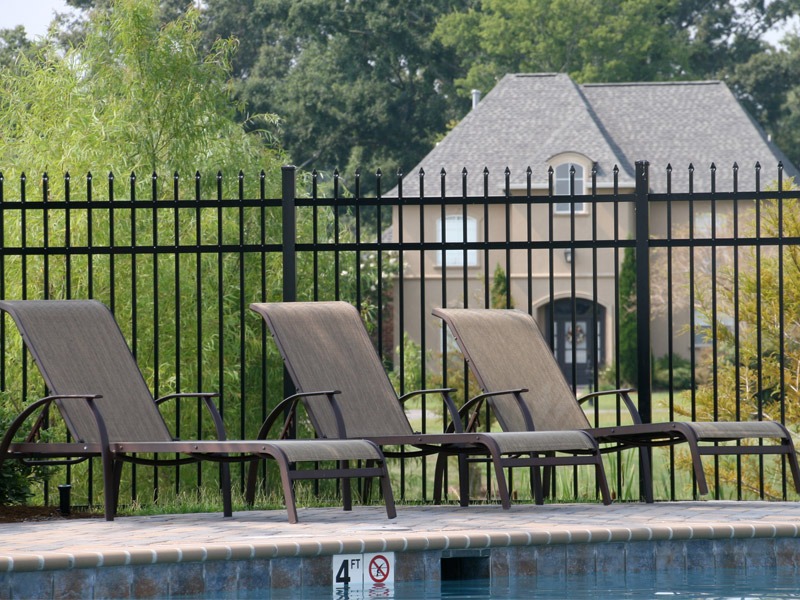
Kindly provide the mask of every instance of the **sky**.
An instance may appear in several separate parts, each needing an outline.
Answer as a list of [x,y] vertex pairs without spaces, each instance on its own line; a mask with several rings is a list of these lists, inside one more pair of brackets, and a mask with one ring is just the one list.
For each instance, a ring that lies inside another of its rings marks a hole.
[[65,0],[0,0],[0,29],[13,28],[20,24],[25,26],[29,39],[45,35],[48,26],[52,20],[55,12],[71,12],[67,5]]
[[[29,37],[34,38],[45,34],[55,12],[72,12],[64,0],[0,0],[0,29],[12,28],[18,25],[24,25]],[[780,41],[781,31],[774,31],[767,35],[767,40],[774,45]],[[794,18],[795,25],[800,24],[800,19]]]

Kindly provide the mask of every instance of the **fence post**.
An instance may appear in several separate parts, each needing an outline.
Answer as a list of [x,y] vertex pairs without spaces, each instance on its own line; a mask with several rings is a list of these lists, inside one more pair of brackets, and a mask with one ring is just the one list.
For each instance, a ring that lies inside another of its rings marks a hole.
[[[650,356],[650,299],[649,270],[649,163],[645,161],[636,161],[635,220],[636,266],[637,346],[638,350],[637,365],[638,409],[643,423],[652,423]],[[652,466],[652,453],[650,448],[643,446],[640,450],[639,472],[640,476],[640,494],[646,498],[645,490],[652,492],[652,481],[647,481],[645,475],[644,460]]]
[[650,340],[649,230],[649,163],[645,161],[636,161],[635,237],[636,243],[636,294],[638,362],[637,366],[638,407],[643,422],[648,423],[652,421],[651,401]]
[[[284,302],[297,301],[296,236],[296,167],[292,165],[282,166],[282,251],[283,283],[282,298]],[[296,389],[286,368],[284,366],[284,399],[296,393]],[[293,418],[289,433],[292,438],[296,437],[296,419]],[[289,418],[289,409],[287,407],[285,417]]]
[[283,302],[296,301],[297,297],[296,283],[297,279],[296,258],[296,206],[295,202],[296,194],[296,167],[292,165],[282,166],[282,252],[283,274]]

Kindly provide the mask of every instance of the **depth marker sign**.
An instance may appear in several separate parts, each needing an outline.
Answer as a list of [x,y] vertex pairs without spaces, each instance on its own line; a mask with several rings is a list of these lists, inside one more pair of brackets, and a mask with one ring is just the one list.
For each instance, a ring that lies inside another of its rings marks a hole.
[[352,554],[334,555],[332,563],[333,589],[338,590],[345,588],[349,590],[363,590],[369,593],[367,597],[385,595],[380,592],[392,592],[394,585],[394,577],[395,557],[393,552],[384,552],[382,553]]

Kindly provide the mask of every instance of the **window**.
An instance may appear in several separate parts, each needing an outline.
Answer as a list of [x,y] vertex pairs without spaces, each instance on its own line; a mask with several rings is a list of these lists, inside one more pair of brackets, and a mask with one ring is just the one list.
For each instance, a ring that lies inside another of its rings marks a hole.
[[[574,163],[562,163],[555,167],[554,188],[555,195],[563,196],[567,196],[571,194],[570,184],[571,182],[571,170],[574,169],[574,193],[577,195],[584,193],[584,170],[582,166]],[[560,202],[555,204],[555,212],[558,214],[570,214],[571,210],[571,202]],[[583,202],[574,202],[574,209],[576,213],[581,213],[585,212],[585,206]]]
[[[711,323],[708,318],[697,309],[694,310],[694,348],[700,348],[712,346],[714,330]],[[717,313],[717,328],[721,327],[733,332],[735,331],[735,320],[731,317],[721,313]]]
[[[445,243],[464,243],[464,229],[465,223],[462,215],[451,215],[446,217],[445,226]],[[444,266],[451,267],[460,267],[464,266],[464,253],[462,249],[446,250],[445,262]],[[475,218],[467,217],[466,222],[466,242],[477,242],[477,222]],[[466,254],[467,266],[478,266],[478,251],[475,249],[469,249]],[[436,226],[437,236],[437,242],[442,242],[442,226],[441,219],[439,219]],[[437,251],[437,265],[442,267],[442,251]]]

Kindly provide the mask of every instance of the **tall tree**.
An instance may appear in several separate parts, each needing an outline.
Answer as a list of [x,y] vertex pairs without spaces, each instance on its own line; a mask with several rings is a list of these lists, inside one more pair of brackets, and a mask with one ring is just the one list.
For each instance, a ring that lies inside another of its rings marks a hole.
[[437,25],[435,36],[457,53],[467,75],[458,82],[463,91],[476,86],[488,91],[504,73],[548,71],[569,73],[578,82],[612,82],[714,77],[764,50],[763,34],[772,26],[783,21],[797,10],[797,0],[776,0],[768,4],[758,0],[748,0],[736,3],[726,0],[478,0],[472,7],[444,16]]
[[115,0],[113,10],[95,10],[84,42],[65,53],[53,44],[44,44],[36,56],[21,56],[15,71],[0,71],[0,158],[4,165],[26,169],[29,175],[39,175],[45,170],[60,174],[67,170],[82,174],[91,169],[113,170],[118,173],[187,170],[190,174],[197,170],[261,168],[279,158],[267,150],[256,135],[248,135],[237,117],[237,107],[230,86],[230,60],[236,45],[230,40],[219,40],[208,53],[202,53],[198,10],[192,9],[177,20],[162,26],[157,2],[149,0]]
[[11,69],[17,62],[21,54],[31,49],[32,43],[27,38],[25,30],[23,26],[18,26],[13,29],[4,29],[0,30],[0,69]]
[[316,168],[338,168],[351,174],[356,166],[366,170],[410,168],[425,154],[458,111],[453,109],[452,81],[454,64],[451,54],[430,36],[436,19],[451,2],[447,0],[426,1],[359,0],[343,3],[336,0],[246,0],[231,3],[226,0],[208,0],[206,10],[209,40],[232,30],[241,38],[242,50],[237,64],[241,97],[257,110],[280,115],[282,141],[296,164]]
[[685,32],[676,38],[664,17],[672,2],[667,0],[514,0],[481,0],[475,7],[463,12],[454,12],[441,19],[436,27],[436,38],[455,50],[465,68],[466,76],[458,82],[464,91],[474,87],[488,91],[501,76],[509,72],[566,72],[578,81],[635,81],[670,77],[686,60],[681,54],[687,36]]
[[776,143],[788,156],[794,164],[800,164],[800,82],[800,34],[788,34],[784,39],[784,47],[753,55],[746,62],[735,65],[727,79],[737,96],[766,129]]

